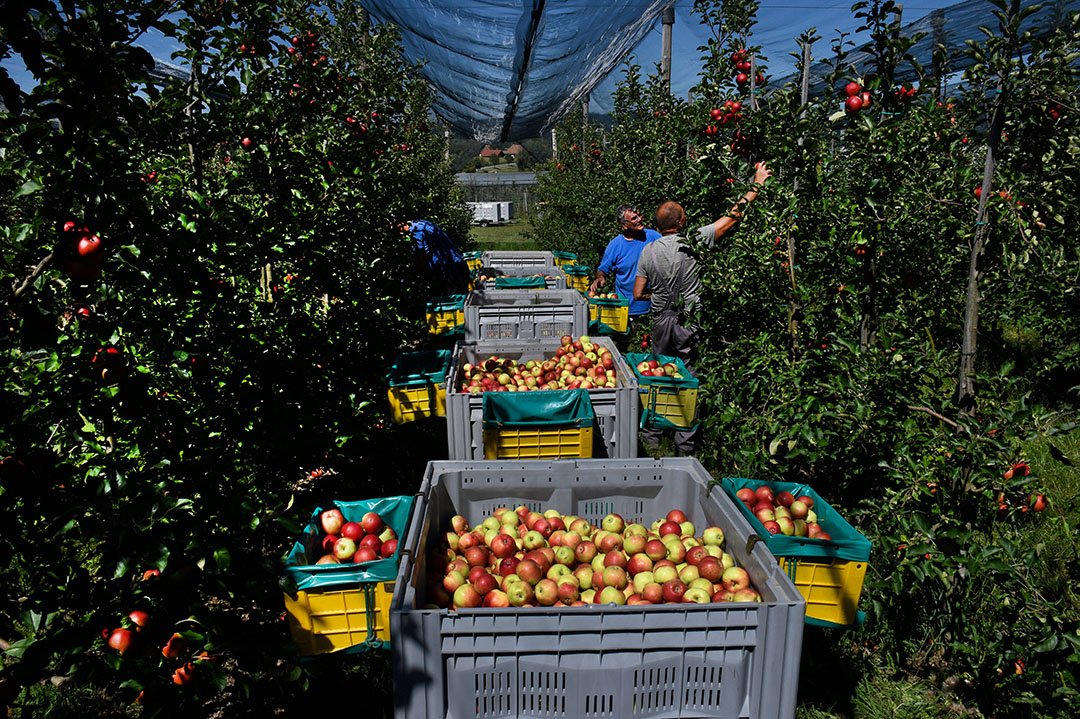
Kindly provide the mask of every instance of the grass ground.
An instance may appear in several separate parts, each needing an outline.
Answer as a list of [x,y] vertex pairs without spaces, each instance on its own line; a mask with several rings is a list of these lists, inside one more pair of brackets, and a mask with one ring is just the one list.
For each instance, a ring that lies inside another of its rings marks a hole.
[[479,250],[538,250],[531,236],[533,227],[528,220],[514,220],[506,224],[484,227],[474,226],[471,231],[471,235],[477,244]]

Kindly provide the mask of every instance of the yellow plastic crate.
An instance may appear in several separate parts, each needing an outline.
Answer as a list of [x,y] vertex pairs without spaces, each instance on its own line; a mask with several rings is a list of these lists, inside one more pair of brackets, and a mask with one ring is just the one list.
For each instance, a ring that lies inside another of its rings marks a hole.
[[464,308],[453,310],[446,310],[428,311],[426,315],[428,328],[429,333],[434,335],[453,334],[460,327],[464,324],[465,318]]
[[629,303],[625,303],[617,305],[599,304],[595,304],[594,300],[590,300],[590,323],[598,321],[609,327],[612,331],[620,333],[625,333],[628,327],[629,307]]
[[577,276],[573,275],[567,275],[567,281],[569,288],[577,290],[581,292],[587,292],[590,284],[590,278],[586,275]]
[[689,427],[694,424],[699,388],[679,388],[650,385],[646,392],[639,392],[643,407],[652,410],[675,425],[681,427]]
[[[292,638],[303,657],[340,651],[365,642],[372,644],[390,641],[389,612],[395,582],[363,583],[357,588],[341,589],[332,587],[322,590],[298,591],[296,597],[285,594],[287,620]],[[374,628],[373,634],[368,630]]]
[[593,426],[581,428],[510,429],[484,430],[484,459],[541,459],[564,458],[592,458]]
[[555,265],[556,266],[572,265],[577,264],[578,260],[576,253],[560,251],[553,251],[552,253]]
[[867,562],[828,558],[792,557],[778,557],[780,565],[792,580],[806,601],[806,617],[840,625],[850,625],[855,623],[857,609],[867,568]]
[[464,253],[464,258],[469,271],[472,272],[480,268],[483,262],[483,251],[476,251],[472,252]]
[[413,421],[421,418],[446,416],[446,387],[444,383],[408,386],[390,387],[388,393],[392,421],[397,424]]

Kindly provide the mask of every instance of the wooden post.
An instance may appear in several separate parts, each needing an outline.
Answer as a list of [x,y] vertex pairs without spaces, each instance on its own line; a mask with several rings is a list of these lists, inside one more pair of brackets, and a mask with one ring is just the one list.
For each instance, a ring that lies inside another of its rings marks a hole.
[[552,160],[558,162],[558,148],[556,136],[556,128],[552,126],[551,133],[552,155]]
[[449,129],[444,130],[445,150],[445,159],[448,164],[451,159],[451,141]]
[[931,20],[934,47],[932,51],[934,80],[935,80],[934,93],[935,99],[940,99],[944,93],[945,69],[942,63],[944,59],[943,54],[936,51],[937,46],[944,48],[946,40],[944,29],[945,18],[943,9],[938,8],[931,12]]
[[670,93],[671,85],[672,34],[675,15],[675,7],[670,7],[663,10],[662,15],[662,42],[661,65],[661,79],[667,92]]
[[[970,257],[962,343],[956,400],[960,411],[965,414],[973,414],[976,406],[974,385],[972,377],[975,367],[980,298],[979,282],[983,274],[980,266],[988,230],[986,209],[997,161],[997,152],[1005,119],[1005,74],[1001,73],[998,78],[988,137],[983,180],[976,219],[974,240]],[[1012,0],[1005,24],[1006,28],[1019,13],[1020,0]]]
[[750,84],[750,109],[755,112],[759,109],[757,96],[756,69],[756,60],[754,55],[750,55],[750,74],[749,78]]

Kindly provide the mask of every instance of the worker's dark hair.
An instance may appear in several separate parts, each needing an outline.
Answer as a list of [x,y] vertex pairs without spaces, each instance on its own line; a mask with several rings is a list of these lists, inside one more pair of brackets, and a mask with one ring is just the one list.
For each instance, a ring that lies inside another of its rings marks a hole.
[[638,208],[632,205],[622,205],[618,207],[616,212],[617,216],[617,220],[620,226],[625,225],[625,218],[628,213],[635,213],[640,214]]
[[680,229],[684,221],[685,215],[682,207],[677,202],[671,201],[667,201],[660,205],[656,212],[657,229],[662,233],[673,229]]

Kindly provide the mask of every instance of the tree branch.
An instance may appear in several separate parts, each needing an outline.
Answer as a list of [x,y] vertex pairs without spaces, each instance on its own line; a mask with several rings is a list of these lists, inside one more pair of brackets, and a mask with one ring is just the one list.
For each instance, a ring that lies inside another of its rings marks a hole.
[[920,406],[906,405],[907,409],[913,411],[924,412],[946,423],[955,429],[960,426],[954,421],[929,408]]
[[53,253],[48,253],[33,270],[30,275],[25,278],[19,286],[13,286],[13,297],[18,298],[22,293],[26,291],[29,287],[53,260]]

